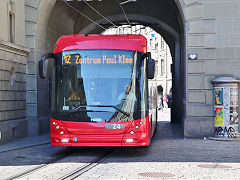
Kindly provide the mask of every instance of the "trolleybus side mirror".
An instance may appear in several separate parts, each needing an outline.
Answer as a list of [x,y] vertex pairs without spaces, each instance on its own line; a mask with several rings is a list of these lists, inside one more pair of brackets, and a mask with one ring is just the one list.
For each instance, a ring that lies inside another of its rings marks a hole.
[[45,79],[47,77],[49,77],[49,73],[51,66],[52,63],[54,63],[49,61],[51,61],[50,58],[54,58],[54,57],[53,53],[46,53],[48,54],[43,55],[40,61],[39,62],[39,74],[40,78]]
[[154,78],[155,70],[155,59],[154,61],[151,57],[151,53],[149,51],[147,54],[147,78],[149,79],[153,79]]

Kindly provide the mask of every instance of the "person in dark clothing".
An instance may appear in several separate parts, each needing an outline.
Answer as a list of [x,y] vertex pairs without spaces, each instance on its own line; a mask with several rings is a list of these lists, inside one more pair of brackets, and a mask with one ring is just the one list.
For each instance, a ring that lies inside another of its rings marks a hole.
[[168,103],[168,108],[171,108],[172,102],[172,97],[169,95],[167,95],[167,100],[168,98],[167,105]]

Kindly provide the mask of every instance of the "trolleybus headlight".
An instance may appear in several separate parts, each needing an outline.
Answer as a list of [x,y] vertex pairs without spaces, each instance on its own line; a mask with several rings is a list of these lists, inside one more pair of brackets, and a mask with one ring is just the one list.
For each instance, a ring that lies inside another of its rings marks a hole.
[[54,122],[53,121],[53,125],[56,125],[58,123]]
[[59,129],[59,126],[57,124],[56,129]]
[[134,127],[137,129],[139,129],[139,126],[137,125]]
[[130,131],[130,134],[133,135],[134,133],[134,131]]
[[60,134],[63,135],[64,133],[64,131],[60,131]]
[[133,139],[126,139],[126,142],[129,143],[133,142]]
[[64,142],[66,143],[70,140],[65,138],[60,140],[62,141],[60,142]]

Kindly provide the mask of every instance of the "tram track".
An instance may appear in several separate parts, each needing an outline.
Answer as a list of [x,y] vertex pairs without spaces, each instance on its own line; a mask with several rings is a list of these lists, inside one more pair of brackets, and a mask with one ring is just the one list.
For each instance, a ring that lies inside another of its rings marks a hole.
[[55,163],[60,160],[64,158],[73,153],[72,151],[69,151],[65,153],[59,156],[58,156],[51,160],[45,163],[38,166],[22,172],[12,176],[8,177],[5,179],[3,180],[11,180],[19,178],[24,178],[24,176],[25,176],[38,171],[39,170],[48,166]]
[[86,165],[83,166],[78,168],[64,176],[58,179],[61,180],[72,180],[80,176],[89,170],[95,167],[100,164],[112,154],[116,149],[111,149],[104,153],[100,156],[91,162],[86,164]]
[[7,150],[3,150],[1,151],[0,149],[0,153],[11,152],[12,151],[24,149],[34,147],[45,145],[50,144],[50,140],[49,142],[46,142],[38,144],[30,145],[21,147],[8,149]]
[[[67,174],[61,177],[56,178],[58,179],[63,180],[68,180],[73,179],[79,176],[84,173],[93,168],[102,162],[112,154],[116,149],[109,149],[102,153],[89,163],[85,163],[85,165],[79,167]],[[23,178],[23,179],[32,174],[37,172],[54,164],[70,155],[72,155],[75,153],[71,150],[69,150],[57,157],[45,163],[38,166],[25,171],[19,173],[9,177],[8,177],[3,180],[11,180],[16,179]]]

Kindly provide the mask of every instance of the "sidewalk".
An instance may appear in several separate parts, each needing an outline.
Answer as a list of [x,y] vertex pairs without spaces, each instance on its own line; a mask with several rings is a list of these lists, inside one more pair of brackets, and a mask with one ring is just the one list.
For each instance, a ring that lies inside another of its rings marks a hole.
[[168,109],[164,109],[158,110],[158,121],[162,122],[162,121],[166,122],[170,122],[171,120],[171,108],[166,108]]
[[26,147],[30,147],[42,144],[46,144],[50,143],[50,137],[49,132],[48,134],[44,134],[39,136],[35,136],[27,137],[17,140],[14,141],[6,144],[0,145],[0,153],[3,152],[13,150],[21,149]]

